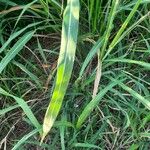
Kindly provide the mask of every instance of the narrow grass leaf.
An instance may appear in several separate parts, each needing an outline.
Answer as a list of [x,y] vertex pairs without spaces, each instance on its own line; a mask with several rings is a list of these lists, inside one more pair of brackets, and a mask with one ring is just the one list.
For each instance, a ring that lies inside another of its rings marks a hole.
[[134,7],[130,13],[127,18],[124,22],[123,24],[117,33],[117,34],[113,40],[110,46],[110,47],[114,45],[117,41],[118,39],[124,31],[126,28],[128,24],[137,10],[142,0],[138,0]]
[[118,42],[118,40],[120,37],[122,33],[123,33],[130,21],[137,10],[142,0],[137,0],[137,2],[130,13],[127,18],[124,22],[119,30],[111,43],[104,57],[103,56],[103,61],[105,59],[115,46]]
[[80,79],[82,76],[84,72],[84,71],[91,60],[94,56],[99,50],[103,43],[103,38],[100,38],[94,45],[93,47],[88,54],[84,62],[83,63],[83,64],[80,71],[78,79]]
[[8,1],[4,0],[1,0],[1,3],[5,3],[7,5],[14,6],[18,5],[13,1],[7,0]]
[[25,67],[25,66],[18,62],[14,61],[13,60],[13,64],[17,66],[28,75],[31,79],[32,80],[36,83],[38,87],[42,89],[42,86],[38,77],[36,76]]
[[3,45],[0,49],[0,53],[4,51],[10,43],[12,40],[16,38],[26,30],[37,25],[41,24],[43,22],[36,22],[38,23],[34,23],[30,24],[24,28],[16,32],[11,35],[10,36],[9,38]]
[[95,149],[100,149],[101,150],[101,148],[100,147],[93,144],[85,143],[76,143],[72,145],[74,146],[72,147],[76,147],[80,148],[78,147],[83,148],[89,148],[92,149],[90,148]]
[[63,126],[68,127],[74,128],[75,130],[75,127],[71,122],[63,121],[64,122],[60,121],[55,121],[54,126],[54,127],[58,127],[59,128]]
[[55,0],[47,0],[51,2],[52,2],[60,8],[62,8],[61,4],[57,1]]
[[12,106],[7,107],[9,108],[5,108],[1,110],[0,111],[0,115],[3,115],[19,107],[19,105],[16,105]]
[[[123,4],[124,5],[120,7],[118,11],[120,12],[121,11],[130,9],[130,8],[136,4],[137,0],[133,0],[135,1],[132,1],[129,3],[125,5]],[[142,4],[146,4],[150,3],[150,1],[148,0],[142,0],[141,3]]]
[[31,5],[38,1],[39,0],[36,0],[32,1],[32,2],[25,5],[24,6],[22,11],[18,17],[17,16],[17,20],[14,26],[14,29],[16,27],[19,21],[23,15],[26,10],[31,7]]
[[[61,145],[61,149],[64,150],[65,150],[65,132],[66,126],[60,126],[59,130],[60,128],[60,135]],[[66,122],[67,119],[65,115],[63,113],[61,121],[64,122]]]
[[140,136],[144,138],[149,138],[150,140],[150,132],[142,132],[144,133],[140,133]]
[[127,86],[125,84],[121,83],[119,85],[125,90],[129,92],[132,96],[142,103],[146,108],[150,110],[150,101],[146,99],[142,96]]
[[138,20],[128,28],[126,29],[118,39],[115,45],[114,46],[118,43],[123,39],[132,31],[142,22],[147,18],[150,16],[150,10],[148,13],[144,15]]
[[3,96],[8,96],[14,99],[19,105],[23,110],[24,112],[30,120],[33,125],[34,125],[38,130],[41,126],[34,115],[32,111],[27,104],[23,99],[15,96],[11,94],[10,94],[6,91],[0,87],[0,94],[5,95]]
[[118,62],[127,63],[131,64],[135,64],[146,68],[146,69],[150,69],[150,63],[145,63],[147,62],[133,60],[129,59],[120,58],[116,58],[114,59],[109,59],[104,61],[107,62],[115,62],[113,63]]
[[103,46],[101,50],[100,56],[103,57],[103,55],[106,49],[107,43],[108,45],[108,40],[110,36],[111,31],[113,26],[113,23],[115,16],[118,4],[119,4],[119,0],[113,0],[112,2],[112,6],[109,14],[108,21],[105,33],[104,37],[104,41]]
[[[129,127],[131,123],[130,118],[127,112],[121,107],[119,103],[114,100],[113,98],[109,97],[110,99],[118,108],[124,115],[126,118],[126,124],[124,128],[125,128],[125,129]],[[116,92],[120,94],[119,92],[113,89],[109,90],[114,93],[115,95],[116,93]],[[121,96],[122,96],[122,95],[121,94]]]
[[135,98],[140,102],[148,109],[150,110],[150,101],[145,98],[129,87],[124,84],[124,83],[114,79],[110,79],[115,82],[120,86],[126,91],[128,92]]
[[15,44],[9,51],[3,59],[1,60],[0,65],[0,75],[2,72],[8,64],[20,51],[21,49],[22,51],[22,49],[27,42],[31,39],[34,33],[34,31],[29,31],[31,32],[28,32],[18,40]]
[[62,30],[62,32],[61,47],[58,62],[58,66],[56,80],[55,87],[53,93],[52,98],[46,112],[43,125],[43,134],[41,142],[44,138],[48,133],[53,125],[60,110],[62,103],[64,97],[66,92],[71,75],[73,67],[75,56],[76,47],[78,30],[79,14],[79,0],[68,0],[67,6],[64,12],[64,16]]
[[117,82],[111,81],[112,82],[108,85],[98,93],[96,97],[95,97],[89,102],[80,115],[78,119],[76,127],[79,128],[80,128],[83,123],[85,120],[90,114],[93,110],[98,104],[106,93],[110,90],[115,86],[117,85]]
[[45,64],[47,64],[48,63],[44,52],[40,43],[39,39],[37,37],[38,49],[40,54],[43,59]]
[[145,125],[150,122],[150,112],[149,114],[145,116],[142,120],[142,122],[140,126],[140,128],[144,128]]
[[39,132],[39,129],[36,129],[27,134],[22,138],[18,141],[12,149],[12,150],[16,150],[21,148],[19,147],[27,141],[25,140],[27,140],[34,135]]

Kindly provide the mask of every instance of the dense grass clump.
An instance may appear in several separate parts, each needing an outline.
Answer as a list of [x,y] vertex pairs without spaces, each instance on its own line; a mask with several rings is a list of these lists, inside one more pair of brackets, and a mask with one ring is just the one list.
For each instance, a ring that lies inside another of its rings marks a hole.
[[0,149],[8,150],[25,149],[66,150],[79,149],[126,150],[150,150],[150,0],[54,0],[29,0],[25,1],[13,0],[0,0],[0,101]]

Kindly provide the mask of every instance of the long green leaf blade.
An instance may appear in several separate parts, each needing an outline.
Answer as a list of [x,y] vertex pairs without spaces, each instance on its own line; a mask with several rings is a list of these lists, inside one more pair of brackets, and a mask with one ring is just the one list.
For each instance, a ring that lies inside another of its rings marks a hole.
[[47,109],[44,120],[43,129],[43,131],[42,142],[44,138],[48,133],[53,125],[60,110],[62,103],[64,97],[66,92],[71,75],[73,67],[75,57],[75,53],[77,40],[78,29],[79,15],[79,0],[68,0],[67,6],[64,12],[64,17],[63,21],[62,32],[61,47],[58,61],[58,65],[56,81],[54,90],[51,101]]
[[80,148],[91,149],[102,149],[100,147],[93,144],[85,143],[75,143],[74,142],[73,147],[79,148],[78,149]]

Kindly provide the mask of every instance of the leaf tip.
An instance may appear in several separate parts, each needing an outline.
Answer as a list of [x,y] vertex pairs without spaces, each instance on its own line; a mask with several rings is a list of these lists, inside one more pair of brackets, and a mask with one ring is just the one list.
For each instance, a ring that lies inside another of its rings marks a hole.
[[43,132],[41,136],[40,145],[41,146],[47,134],[48,133]]

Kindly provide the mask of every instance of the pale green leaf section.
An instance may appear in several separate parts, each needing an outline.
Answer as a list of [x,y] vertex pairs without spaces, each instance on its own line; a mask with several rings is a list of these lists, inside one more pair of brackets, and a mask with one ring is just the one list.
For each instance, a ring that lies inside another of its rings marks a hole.
[[77,143],[73,144],[73,147],[84,148],[93,149],[97,150],[96,149],[102,150],[101,149],[100,147],[93,144],[85,143]]
[[56,81],[55,86],[51,100],[46,112],[43,125],[43,134],[41,142],[44,138],[48,133],[52,127],[60,110],[68,85],[71,75],[73,67],[75,56],[76,47],[78,30],[79,16],[79,0],[68,0],[67,6],[64,12],[64,16],[63,20],[62,31],[61,45],[59,57],[58,61]]

